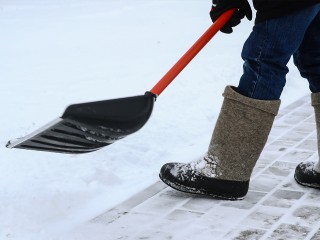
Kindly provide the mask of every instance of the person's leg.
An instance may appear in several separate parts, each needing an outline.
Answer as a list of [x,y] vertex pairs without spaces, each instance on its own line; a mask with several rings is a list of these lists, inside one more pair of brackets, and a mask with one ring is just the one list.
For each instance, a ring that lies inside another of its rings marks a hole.
[[[296,167],[294,175],[296,182],[302,185],[316,188],[320,188],[320,164],[319,159],[317,163],[309,161],[302,162]],[[319,154],[320,146],[320,92],[316,93],[312,93],[311,95],[311,99],[312,105],[314,108],[316,122],[318,146],[318,152]]]
[[[286,65],[292,55],[298,48],[308,27],[316,14],[309,8],[282,18],[270,20],[260,23],[255,26],[244,47],[242,55],[245,61],[244,68],[244,73],[240,80],[239,87],[227,87],[224,93],[224,100],[212,137],[206,156],[197,161],[186,164],[180,163],[167,163],[160,169],[160,178],[168,185],[178,190],[191,193],[208,195],[225,199],[242,199],[247,193],[252,170],[266,142],[275,116],[280,104],[279,98],[285,83],[285,76],[288,71]],[[290,47],[285,46],[288,40]]]
[[299,48],[304,39],[304,35],[319,11],[319,5],[314,6],[304,9],[296,13],[283,17],[262,22],[255,25],[251,34],[243,47],[242,56],[244,63],[243,67],[244,71],[243,75],[240,80],[238,88],[238,92],[245,96],[256,99],[267,100],[278,100],[286,83],[286,75],[288,72],[287,64],[291,57]]
[[[309,87],[312,93],[311,96],[311,103],[314,108],[318,140],[318,150],[320,150],[320,36],[320,12],[310,26],[299,49],[294,55],[294,61],[300,72],[302,77],[306,78],[309,83]],[[317,163],[311,162],[303,162],[299,164],[296,168],[294,177],[299,184],[316,188],[320,188],[320,164],[319,159]]]
[[[320,92],[320,12],[318,14],[310,25],[298,50],[294,53],[293,58],[295,64],[299,70],[302,77],[307,79],[309,83],[309,87],[312,93]],[[318,5],[320,10],[320,3],[319,5]]]

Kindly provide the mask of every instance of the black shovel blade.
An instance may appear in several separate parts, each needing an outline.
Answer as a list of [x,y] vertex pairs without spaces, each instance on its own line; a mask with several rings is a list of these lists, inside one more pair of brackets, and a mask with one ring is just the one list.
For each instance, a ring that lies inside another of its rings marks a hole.
[[149,92],[144,95],[95,102],[91,102],[71,105],[66,109],[62,116],[34,132],[20,139],[9,141],[6,146],[9,148],[18,148],[32,150],[44,151],[75,154],[80,153],[86,153],[98,150],[139,130],[148,120],[151,115],[156,96]]

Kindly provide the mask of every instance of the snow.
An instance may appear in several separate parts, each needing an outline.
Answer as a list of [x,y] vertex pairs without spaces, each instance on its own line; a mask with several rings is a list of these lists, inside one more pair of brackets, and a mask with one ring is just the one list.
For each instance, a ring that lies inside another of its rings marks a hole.
[[[76,227],[128,198],[158,180],[158,172],[163,164],[170,161],[188,162],[196,159],[205,152],[223,99],[221,94],[227,84],[236,85],[242,71],[241,48],[254,23],[245,21],[230,35],[218,34],[161,95],[157,100],[150,120],[140,131],[96,152],[82,155],[66,155],[4,148],[8,140],[24,136],[60,116],[68,104],[139,95],[150,89],[211,24],[208,12],[211,4],[208,0],[171,1],[151,0],[28,0],[0,0],[0,77],[2,85],[0,92],[1,107],[3,114],[0,120],[1,131],[0,166],[0,239],[51,239]],[[301,78],[291,61],[287,84],[282,97],[282,108],[309,92],[306,81]]]

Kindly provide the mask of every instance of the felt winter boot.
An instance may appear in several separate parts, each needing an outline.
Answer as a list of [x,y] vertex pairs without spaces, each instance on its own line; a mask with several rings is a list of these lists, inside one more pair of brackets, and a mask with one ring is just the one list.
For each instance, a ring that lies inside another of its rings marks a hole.
[[208,150],[205,156],[196,161],[187,164],[181,163],[167,163],[161,168],[159,176],[162,181],[174,189],[185,192],[199,194],[208,195],[219,198],[232,200],[243,199],[248,191],[250,177],[255,164],[259,157],[266,142],[274,120],[280,105],[280,100],[268,101],[252,99],[244,96],[236,92],[236,88],[227,85],[223,95],[224,100],[212,137]]
[[[319,159],[317,163],[313,162],[303,162],[301,163],[296,167],[294,176],[296,181],[300,184],[302,185],[311,187],[316,188],[320,188],[320,164]],[[312,93],[311,96],[311,101],[312,105],[314,108],[316,124],[317,132],[318,149],[318,153],[319,155],[320,147],[320,93]]]

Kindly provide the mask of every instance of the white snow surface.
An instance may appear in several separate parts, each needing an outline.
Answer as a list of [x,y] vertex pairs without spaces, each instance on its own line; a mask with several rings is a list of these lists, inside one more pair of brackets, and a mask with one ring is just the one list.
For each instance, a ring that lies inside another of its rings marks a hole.
[[[237,85],[242,72],[241,48],[254,23],[246,20],[230,35],[219,33],[157,99],[151,119],[140,131],[96,152],[82,155],[67,155],[5,148],[8,140],[26,135],[61,115],[69,104],[139,95],[152,88],[158,81],[211,24],[208,12],[212,3],[208,0],[104,0],[0,0],[0,95],[2,115],[0,119],[1,132],[0,139],[0,239],[54,239],[61,234],[68,232],[85,222],[109,209],[158,180],[159,168],[168,161],[188,162],[197,159],[205,153],[223,99],[221,95],[226,85]],[[282,96],[282,107],[309,93],[307,81],[301,78],[295,66],[290,62],[290,72],[287,76],[287,85]]]

